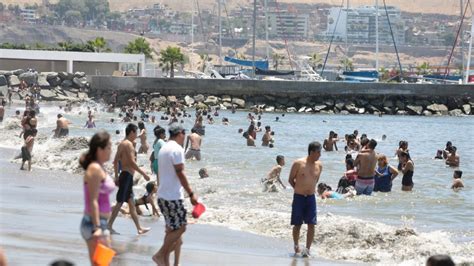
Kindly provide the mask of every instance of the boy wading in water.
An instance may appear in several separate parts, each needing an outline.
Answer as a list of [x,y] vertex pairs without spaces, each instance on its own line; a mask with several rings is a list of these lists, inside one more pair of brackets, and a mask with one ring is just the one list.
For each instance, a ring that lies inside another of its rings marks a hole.
[[293,235],[295,255],[301,252],[299,245],[299,239],[301,226],[304,221],[308,226],[306,247],[302,254],[305,257],[310,256],[310,248],[314,238],[314,230],[316,222],[316,199],[315,195],[316,191],[316,184],[318,183],[322,170],[322,165],[319,160],[321,153],[321,144],[318,142],[311,142],[308,147],[308,156],[297,160],[293,164],[290,173],[289,182],[294,189],[294,194],[292,206],[291,223],[293,226]]
[[34,140],[36,136],[37,132],[37,130],[36,129],[32,129],[30,135],[26,137],[24,146],[22,146],[21,150],[22,164],[20,168],[20,170],[25,170],[24,167],[25,162],[28,162],[28,171],[31,171],[31,159],[32,155],[31,155],[34,143]]
[[266,178],[264,178],[261,180],[263,187],[263,192],[277,192],[277,184],[281,185],[283,189],[286,189],[286,187],[282,182],[280,178],[281,171],[283,166],[285,165],[285,161],[284,156],[280,155],[279,154],[276,158],[277,165],[274,166],[268,174]]

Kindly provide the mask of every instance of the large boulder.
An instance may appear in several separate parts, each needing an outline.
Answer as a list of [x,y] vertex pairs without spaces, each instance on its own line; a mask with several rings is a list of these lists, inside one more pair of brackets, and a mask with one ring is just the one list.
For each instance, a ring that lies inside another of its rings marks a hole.
[[326,109],[327,107],[327,105],[323,104],[318,104],[320,105],[315,105],[313,108],[314,111],[317,112],[321,112],[321,111]]
[[82,88],[86,87],[87,83],[87,79],[85,77],[81,78],[74,77],[72,81],[73,83],[73,87],[78,88]]
[[19,78],[20,80],[26,82],[29,86],[34,85],[37,81],[38,76],[37,73],[30,72],[26,72],[21,74],[20,73]]
[[231,96],[227,95],[223,95],[222,97],[222,101],[225,102],[229,102],[230,103],[232,101]]
[[237,107],[242,108],[246,107],[245,106],[245,100],[238,98],[234,98],[232,99],[232,103],[233,103],[237,105]]
[[57,75],[56,77],[50,79],[49,80],[47,76],[47,80],[50,85],[50,86],[55,87],[61,85],[62,81],[61,80]]
[[167,97],[167,101],[170,103],[176,103],[177,101],[177,97],[173,95]]
[[194,99],[197,103],[204,102],[205,98],[204,95],[200,94],[197,95],[196,96],[195,94]]
[[344,109],[351,113],[358,113],[358,109],[354,103],[352,102],[350,102],[344,105]]
[[207,105],[209,105],[214,106],[218,104],[218,98],[215,96],[208,96],[206,100],[203,102]]
[[448,107],[446,105],[442,104],[430,104],[432,105],[428,105],[426,109],[434,113],[439,113],[443,115],[447,115],[448,113]]
[[160,106],[164,106],[167,100],[165,96],[159,96],[161,97],[156,97],[151,99],[150,102],[150,104],[154,104],[154,105],[159,107]]
[[273,106],[268,106],[263,110],[266,112],[274,112],[275,111],[275,107]]
[[195,100],[191,97],[188,95],[187,94],[184,98],[185,104],[188,106],[190,106],[194,104],[195,102]]
[[85,72],[75,72],[74,75],[74,77],[78,78],[82,78],[86,76]]
[[0,86],[4,86],[8,85],[8,81],[6,77],[4,75],[0,75]]
[[447,99],[447,105],[448,109],[452,110],[455,109],[459,109],[461,108],[463,103],[462,103],[461,99],[460,99],[456,97],[451,97]]
[[49,81],[50,79],[54,79],[58,78],[58,73],[56,72],[44,72],[41,74],[46,75],[46,79]]
[[68,88],[73,86],[73,81],[69,80],[63,80],[61,84],[62,87]]
[[371,104],[370,103],[367,107],[367,110],[372,113],[380,113],[380,110],[378,108]]
[[64,80],[68,80],[73,81],[71,80],[75,77],[74,76],[72,73],[64,72],[58,72],[58,75],[60,79],[64,81]]
[[305,112],[307,107],[305,106],[304,106],[298,109],[299,114],[300,113],[301,113]]
[[324,101],[323,104],[330,108],[334,106],[335,105],[335,101],[331,99],[328,99]]
[[421,113],[425,116],[432,116],[432,112],[428,111],[429,110],[425,110]]
[[456,109],[449,111],[449,115],[452,116],[460,116],[464,115],[463,111],[460,109]]
[[423,110],[423,107],[421,106],[411,105],[407,105],[406,108],[409,113],[413,115],[421,115]]
[[18,77],[19,76],[14,75],[10,75],[8,78],[8,82],[10,87],[16,87],[20,85],[20,81]]
[[345,104],[342,100],[337,100],[335,104],[335,106],[337,109],[342,110]]
[[13,72],[11,71],[0,70],[0,75],[5,75],[3,76],[7,77],[11,75],[13,75]]
[[41,88],[50,87],[50,83],[47,81],[47,77],[44,75],[40,75],[42,74],[38,75],[37,83]]
[[297,111],[298,110],[294,107],[290,107],[286,109],[287,112],[292,113]]
[[466,104],[462,105],[462,108],[465,114],[467,115],[471,114],[471,108],[470,104]]
[[13,69],[12,74],[18,76],[26,72],[25,70],[21,69],[16,69],[18,70],[14,70]]
[[6,85],[4,86],[0,86],[0,94],[5,97],[7,95],[8,91],[8,87]]
[[40,92],[41,97],[44,99],[48,100],[54,98],[58,97],[57,96],[57,95],[54,90],[46,89],[42,89]]

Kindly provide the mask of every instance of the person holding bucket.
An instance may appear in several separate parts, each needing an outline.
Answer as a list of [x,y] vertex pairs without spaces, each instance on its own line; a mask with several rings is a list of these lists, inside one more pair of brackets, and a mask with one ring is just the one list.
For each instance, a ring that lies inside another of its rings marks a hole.
[[111,205],[109,200],[109,196],[115,188],[114,180],[105,172],[103,164],[110,160],[111,152],[111,146],[110,135],[104,131],[100,131],[91,138],[89,145],[89,149],[80,159],[80,164],[85,171],[83,187],[85,203],[84,214],[80,227],[80,231],[82,236],[87,243],[91,265],[97,265],[97,258],[104,259],[102,254],[104,249],[109,250],[111,245],[110,233],[107,226],[107,221],[111,212]]
[[174,252],[175,258],[174,265],[179,265],[179,260],[182,241],[182,236],[185,232],[187,223],[186,216],[187,211],[184,206],[184,198],[183,187],[187,193],[193,206],[198,204],[197,198],[190,186],[184,171],[184,165],[185,159],[183,146],[185,138],[185,130],[181,125],[174,123],[168,129],[170,137],[168,142],[160,149],[158,156],[159,171],[160,181],[158,191],[158,204],[166,223],[166,232],[163,244],[159,251],[155,253],[152,259],[158,265],[169,265],[169,257],[171,252]]

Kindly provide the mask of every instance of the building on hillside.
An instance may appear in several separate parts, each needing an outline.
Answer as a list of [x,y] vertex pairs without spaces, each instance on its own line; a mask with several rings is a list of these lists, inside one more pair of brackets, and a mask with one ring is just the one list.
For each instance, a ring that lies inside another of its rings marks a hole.
[[285,11],[273,11],[268,13],[268,32],[270,38],[285,39],[302,40],[307,39],[308,35],[308,26],[309,14],[301,14]]
[[[343,41],[347,38],[349,43],[375,43],[376,39],[376,8],[373,6],[362,6],[360,7],[347,9],[345,8],[330,8],[329,10],[327,31],[325,33],[325,37],[329,39],[334,35],[335,41]],[[400,10],[396,7],[389,6],[386,13],[383,8],[379,8],[379,39],[380,43],[393,43],[387,16],[387,12],[389,17],[395,39],[398,44],[405,44],[405,23],[401,16]]]
[[36,11],[36,9],[21,9],[20,11],[20,15],[22,19],[25,23],[32,24],[36,24],[38,17]]

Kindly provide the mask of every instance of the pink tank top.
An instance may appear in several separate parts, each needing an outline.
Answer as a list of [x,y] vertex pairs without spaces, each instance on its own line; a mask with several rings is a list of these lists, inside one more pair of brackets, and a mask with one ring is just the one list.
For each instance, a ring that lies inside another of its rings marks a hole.
[[[107,176],[101,183],[99,190],[98,202],[99,208],[99,212],[104,213],[112,212],[111,211],[111,207],[109,197],[110,193],[114,190],[115,186],[115,184],[113,180],[110,176]],[[87,213],[91,213],[89,191],[87,184],[88,183],[84,183],[85,212]]]

